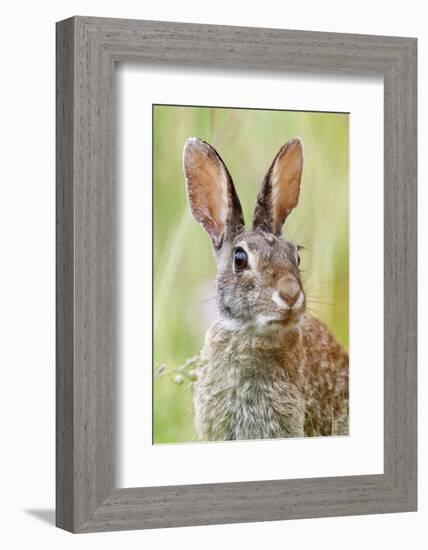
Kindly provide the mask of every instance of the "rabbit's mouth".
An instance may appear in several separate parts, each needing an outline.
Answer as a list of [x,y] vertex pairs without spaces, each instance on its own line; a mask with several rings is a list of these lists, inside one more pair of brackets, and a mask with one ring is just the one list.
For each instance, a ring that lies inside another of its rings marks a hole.
[[258,315],[256,320],[256,324],[258,328],[262,331],[266,330],[271,331],[286,329],[288,330],[296,327],[300,323],[303,313],[303,307],[298,310],[294,311],[288,311],[286,314],[282,313],[281,316],[276,316]]
[[284,312],[280,315],[273,313],[271,314],[259,313],[250,320],[243,321],[236,319],[224,317],[220,321],[223,329],[234,332],[245,332],[264,336],[284,333],[297,328],[303,319],[304,308],[301,308],[297,311],[290,311],[284,315]]

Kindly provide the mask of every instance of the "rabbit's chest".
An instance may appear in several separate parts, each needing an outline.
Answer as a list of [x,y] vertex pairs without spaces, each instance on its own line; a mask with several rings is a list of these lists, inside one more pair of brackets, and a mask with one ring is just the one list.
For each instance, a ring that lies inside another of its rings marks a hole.
[[194,401],[197,432],[202,439],[217,440],[286,437],[300,435],[303,429],[303,421],[301,413],[303,406],[297,390],[280,358],[271,355],[239,353],[235,352],[211,356],[210,362],[200,369],[194,395]]

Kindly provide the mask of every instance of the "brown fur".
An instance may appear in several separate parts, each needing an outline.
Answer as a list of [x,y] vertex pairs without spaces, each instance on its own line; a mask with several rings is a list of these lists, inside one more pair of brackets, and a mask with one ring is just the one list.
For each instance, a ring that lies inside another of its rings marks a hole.
[[246,439],[309,436],[344,435],[348,434],[348,357],[345,351],[336,343],[326,327],[314,318],[305,315],[300,323],[295,329],[279,331],[265,335],[259,335],[249,332],[244,334],[224,329],[220,321],[214,324],[208,332],[202,353],[203,365],[199,370],[194,396],[197,434],[204,440]]

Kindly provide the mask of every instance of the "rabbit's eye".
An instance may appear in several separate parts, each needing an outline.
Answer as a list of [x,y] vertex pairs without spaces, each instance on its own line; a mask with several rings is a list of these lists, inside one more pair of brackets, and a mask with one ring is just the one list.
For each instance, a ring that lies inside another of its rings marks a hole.
[[237,248],[234,253],[234,263],[236,271],[240,271],[244,269],[248,266],[248,258],[247,254],[244,249],[240,248]]
[[297,245],[295,250],[295,254],[297,266],[298,268],[300,265],[300,256],[299,252],[300,250],[304,250],[304,246],[300,245]]

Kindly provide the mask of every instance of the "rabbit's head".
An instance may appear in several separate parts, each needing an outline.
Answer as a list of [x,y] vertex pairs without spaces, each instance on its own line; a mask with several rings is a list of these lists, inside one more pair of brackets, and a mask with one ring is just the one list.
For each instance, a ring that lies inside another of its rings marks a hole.
[[211,239],[217,262],[217,296],[219,313],[225,328],[233,330],[251,330],[262,332],[294,327],[299,321],[305,308],[305,298],[299,271],[299,246],[282,238],[282,227],[287,217],[298,202],[303,164],[302,145],[300,139],[292,139],[280,149],[273,161],[263,181],[256,203],[251,231],[245,229],[243,213],[232,179],[223,161],[213,147],[198,138],[189,138],[184,146],[184,167],[189,205],[194,218],[204,227]]

